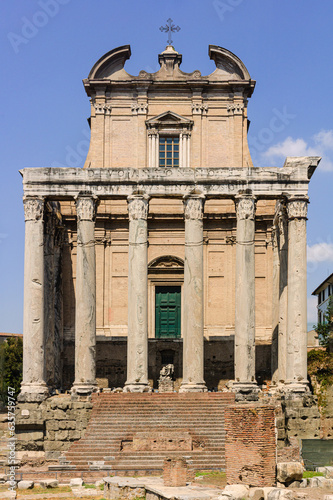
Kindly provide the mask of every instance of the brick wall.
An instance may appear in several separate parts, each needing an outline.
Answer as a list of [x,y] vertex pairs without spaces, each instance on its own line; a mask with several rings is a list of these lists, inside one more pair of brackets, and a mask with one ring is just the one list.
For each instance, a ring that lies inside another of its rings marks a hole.
[[275,420],[275,409],[271,406],[247,405],[243,405],[231,406],[225,409],[226,451],[226,471],[228,484],[232,484],[239,483],[251,486],[271,486],[275,484],[276,480],[276,443]]
[[163,465],[163,478],[164,486],[177,487],[186,486],[188,470],[188,466],[184,457],[178,457],[176,458],[165,458]]

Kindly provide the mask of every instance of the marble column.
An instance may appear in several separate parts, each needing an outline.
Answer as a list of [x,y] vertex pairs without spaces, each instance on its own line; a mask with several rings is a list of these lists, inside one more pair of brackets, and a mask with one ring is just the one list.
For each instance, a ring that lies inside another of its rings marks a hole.
[[129,229],[129,258],[128,281],[128,328],[127,351],[127,378],[124,389],[125,392],[150,392],[150,387],[148,381],[148,256],[147,252],[148,242],[147,217],[148,217],[148,197],[140,194],[128,196]]
[[184,201],[185,209],[185,255],[184,276],[183,299],[184,320],[183,343],[183,379],[179,392],[203,392],[207,391],[206,385],[204,379],[204,341],[203,330],[204,326],[203,313],[204,308],[203,283],[203,224],[204,196],[199,194],[186,197]]
[[279,319],[278,342],[278,382],[280,385],[285,383],[286,379],[287,339],[287,322],[288,300],[288,227],[286,207],[284,204],[280,204],[280,208],[278,216],[279,238]]
[[280,274],[279,245],[279,233],[277,221],[277,214],[274,219],[272,230],[272,241],[273,261],[272,284],[272,334],[271,357],[271,364],[272,386],[276,388],[279,379],[278,368],[278,364],[279,360],[278,355],[278,348],[279,344],[278,340],[279,330],[279,296]]
[[96,212],[96,197],[89,195],[80,195],[76,198],[77,220],[77,252],[76,275],[76,301],[75,324],[75,380],[72,389],[72,395],[85,396],[90,394],[97,389],[96,378],[96,271],[94,223]]
[[21,401],[27,401],[36,402],[44,400],[48,395],[48,390],[45,381],[44,338],[44,199],[37,197],[25,197],[23,201],[25,214],[25,235],[24,288],[24,308],[23,331],[23,380],[21,386],[21,392],[18,398]]
[[55,320],[54,329],[54,343],[55,347],[54,360],[54,383],[56,389],[62,389],[62,363],[63,341],[63,274],[62,270],[63,260],[62,256],[64,240],[64,227],[58,224],[55,231],[54,260],[54,294],[55,298],[54,307],[54,316]]
[[255,235],[255,220],[256,198],[250,195],[240,195],[235,198],[237,222],[236,245],[236,287],[235,310],[235,381],[233,384],[233,390],[238,394],[237,399],[248,399],[252,400],[257,398],[258,388],[255,378],[255,245],[254,241]]
[[54,250],[55,228],[56,219],[52,209],[46,213],[44,227],[45,228],[44,235],[44,331],[45,353],[45,380],[51,392],[55,387],[54,373],[55,367],[55,344],[54,346],[55,321],[54,268]]
[[288,225],[288,303],[287,326],[287,351],[286,374],[286,390],[291,396],[295,396],[303,394],[308,390],[307,373],[307,276],[306,247],[306,226],[308,197],[294,197],[287,200]]

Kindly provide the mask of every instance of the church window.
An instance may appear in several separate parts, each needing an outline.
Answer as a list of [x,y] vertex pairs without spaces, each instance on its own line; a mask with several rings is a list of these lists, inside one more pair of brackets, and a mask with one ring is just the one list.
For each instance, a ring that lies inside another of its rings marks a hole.
[[159,136],[159,167],[179,167],[179,136]]

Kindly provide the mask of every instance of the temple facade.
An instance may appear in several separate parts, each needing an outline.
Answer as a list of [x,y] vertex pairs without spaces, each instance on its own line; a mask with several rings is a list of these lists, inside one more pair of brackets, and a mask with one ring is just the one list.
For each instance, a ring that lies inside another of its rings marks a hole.
[[24,359],[21,401],[41,401],[56,390],[70,390],[74,398],[88,395],[99,388],[123,387],[126,392],[146,392],[157,388],[158,376],[164,365],[174,364],[176,390],[187,392],[228,389],[236,392],[239,399],[255,399],[263,383],[271,380],[273,386],[293,396],[307,391],[306,254],[306,225],[309,181],[320,160],[316,157],[287,158],[283,167],[266,168],[253,166],[247,142],[248,127],[247,104],[255,85],[242,61],[228,50],[217,46],[209,46],[209,55],[216,65],[214,72],[205,77],[197,70],[187,74],[180,70],[182,57],[170,44],[159,56],[160,70],[153,74],[141,71],[137,77],[127,73],[123,66],[131,54],[129,45],[116,48],[99,59],[83,82],[91,103],[91,135],[90,148],[83,168],[26,168],[21,171],[23,177],[25,220],[24,337]]

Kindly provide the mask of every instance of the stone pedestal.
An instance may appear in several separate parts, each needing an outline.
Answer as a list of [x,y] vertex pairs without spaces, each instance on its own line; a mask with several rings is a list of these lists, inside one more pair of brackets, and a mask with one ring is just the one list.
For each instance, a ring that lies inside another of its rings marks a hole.
[[44,400],[48,395],[48,390],[45,382],[44,337],[44,223],[43,219],[44,211],[44,199],[36,197],[24,197],[25,225],[24,300],[23,339],[23,379],[21,387],[21,392],[18,398],[19,401],[36,402]]
[[184,287],[183,291],[184,303],[183,364],[183,380],[179,392],[205,392],[207,389],[204,380],[204,349],[203,326],[203,215],[204,199],[203,195],[192,195],[184,200],[185,208],[185,256],[184,279]]
[[287,334],[286,390],[290,397],[301,395],[308,391],[307,372],[307,286],[306,263],[306,226],[308,197],[300,198],[289,198],[287,203],[288,223],[288,301]]
[[96,197],[80,195],[76,198],[77,218],[77,258],[76,281],[76,304],[75,327],[75,380],[72,389],[72,395],[85,396],[90,394],[97,389],[96,378],[96,273],[94,223],[96,208]]
[[151,390],[148,382],[148,271],[147,238],[148,197],[141,195],[133,195],[128,198],[129,226],[129,258],[128,281],[128,319],[127,378],[124,389],[125,392],[148,392]]
[[258,387],[255,378],[255,259],[255,249],[254,245],[255,227],[255,220],[256,198],[249,195],[241,195],[236,198],[237,231],[236,240],[236,289],[235,312],[235,380],[231,388],[237,393],[236,399],[241,400],[253,400],[257,399]]

